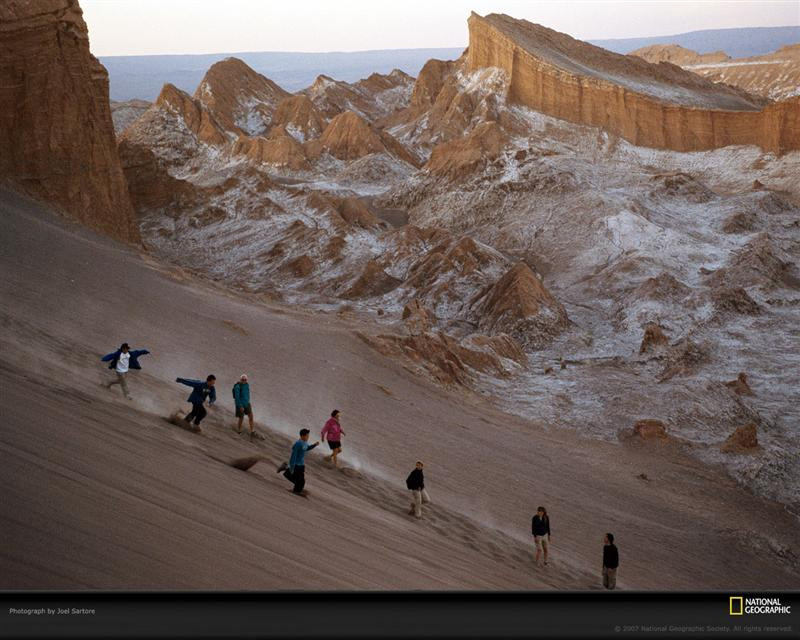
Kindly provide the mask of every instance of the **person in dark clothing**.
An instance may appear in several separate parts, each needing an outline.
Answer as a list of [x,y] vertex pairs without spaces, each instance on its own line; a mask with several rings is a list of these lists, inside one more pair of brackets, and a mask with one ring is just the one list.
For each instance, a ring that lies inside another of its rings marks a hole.
[[430,503],[430,499],[424,484],[423,462],[417,461],[415,467],[408,476],[406,483],[408,489],[412,491],[413,500],[410,508],[409,515],[413,515],[417,518],[422,518],[422,503]]
[[305,482],[305,454],[319,445],[318,441],[310,445],[308,443],[310,431],[304,428],[300,430],[299,434],[300,438],[293,445],[290,459],[288,463],[283,463],[277,470],[278,473],[283,472],[284,477],[295,485],[292,490],[296,494],[305,496],[308,493],[304,490]]
[[213,405],[216,400],[216,393],[214,387],[216,379],[215,375],[208,375],[205,382],[191,379],[177,378],[176,382],[192,387],[193,390],[188,399],[192,406],[192,411],[183,419],[190,425],[193,419],[195,426],[199,427],[200,423],[207,414],[207,410],[203,406],[207,398],[209,402],[209,406]]
[[108,368],[115,370],[116,377],[104,386],[109,389],[113,386],[119,384],[126,399],[131,400],[128,388],[127,381],[127,376],[130,369],[138,370],[142,368],[138,362],[138,358],[144,355],[149,354],[149,350],[130,350],[128,343],[123,343],[117,351],[107,354],[100,360],[104,362],[109,362]]
[[606,533],[604,537],[603,560],[602,572],[603,582],[603,586],[607,589],[611,590],[615,589],[616,583],[616,576],[619,563],[619,557],[618,550],[614,542],[614,536],[610,533]]
[[535,562],[538,567],[540,558],[543,552],[544,559],[543,564],[548,566],[548,558],[550,535],[550,524],[549,517],[544,507],[538,506],[536,515],[532,517],[532,534],[534,537],[536,551]]

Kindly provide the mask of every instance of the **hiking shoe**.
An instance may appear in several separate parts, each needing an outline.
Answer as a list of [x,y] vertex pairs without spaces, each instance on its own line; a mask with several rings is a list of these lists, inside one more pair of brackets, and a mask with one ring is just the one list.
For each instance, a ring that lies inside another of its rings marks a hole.
[[276,471],[276,473],[280,473],[287,470],[288,468],[288,464],[285,462],[281,464]]

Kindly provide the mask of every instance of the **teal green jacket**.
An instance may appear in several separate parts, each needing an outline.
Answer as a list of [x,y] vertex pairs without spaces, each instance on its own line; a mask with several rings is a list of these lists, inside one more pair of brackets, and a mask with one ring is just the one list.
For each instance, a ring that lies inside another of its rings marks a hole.
[[245,407],[250,404],[250,391],[248,383],[237,382],[233,388],[233,395],[236,407]]

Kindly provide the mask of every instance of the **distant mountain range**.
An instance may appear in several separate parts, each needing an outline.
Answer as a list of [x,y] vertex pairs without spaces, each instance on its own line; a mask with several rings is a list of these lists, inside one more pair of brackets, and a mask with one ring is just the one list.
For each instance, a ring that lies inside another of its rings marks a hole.
[[323,74],[339,80],[354,82],[375,73],[387,74],[396,68],[416,77],[423,65],[431,58],[454,59],[461,55],[463,48],[433,48],[429,49],[378,50],[355,52],[307,53],[277,52],[253,52],[182,55],[116,56],[99,58],[110,74],[110,96],[112,100],[121,101],[138,98],[154,101],[164,83],[170,83],[189,93],[193,93],[206,72],[214,63],[231,56],[241,59],[253,69],[269,78],[288,91],[293,92],[310,86],[318,75]]
[[[385,74],[396,68],[415,77],[426,61],[432,58],[455,59],[462,53],[463,48],[431,48],[320,53],[264,52],[227,53],[184,55],[109,56],[99,58],[110,73],[110,96],[112,100],[121,101],[138,98],[154,101],[164,83],[168,82],[190,93],[194,91],[208,68],[216,62],[233,55],[289,91],[297,91],[310,85],[320,73],[352,83],[375,72]],[[800,42],[800,26],[783,27],[704,30],[669,36],[621,39],[591,40],[592,44],[623,54],[654,44],[676,44],[701,53],[722,50],[734,59],[769,53],[785,45]]]
[[676,44],[702,54],[718,51],[723,51],[732,58],[741,58],[767,54],[787,45],[800,43],[800,26],[741,28],[703,30],[668,36],[597,40],[590,40],[591,43],[615,52],[625,54],[640,48],[656,44]]

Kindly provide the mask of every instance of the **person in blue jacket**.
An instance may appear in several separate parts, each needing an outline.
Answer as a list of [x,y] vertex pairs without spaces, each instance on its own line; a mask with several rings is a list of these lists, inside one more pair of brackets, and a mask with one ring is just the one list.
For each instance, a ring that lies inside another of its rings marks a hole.
[[215,375],[208,375],[205,382],[191,379],[177,378],[176,382],[194,388],[187,401],[192,404],[192,411],[183,419],[188,423],[194,422],[195,426],[199,426],[201,421],[208,414],[203,405],[207,397],[209,401],[209,406],[213,405],[216,400],[216,393],[214,387],[216,379]]
[[108,390],[114,385],[119,384],[126,399],[131,400],[127,383],[127,375],[130,369],[140,370],[141,366],[138,361],[138,358],[149,353],[146,349],[130,351],[128,343],[123,343],[119,349],[102,357],[100,361],[109,362],[108,368],[115,370],[116,377],[105,385]]
[[288,464],[284,463],[277,469],[278,474],[283,471],[285,476],[289,481],[294,483],[293,492],[300,495],[308,495],[304,490],[305,482],[305,454],[319,445],[318,441],[310,445],[308,443],[310,431],[304,428],[300,430],[299,434],[300,438],[293,445],[290,459]]
[[245,415],[249,417],[250,439],[252,440],[254,436],[254,421],[252,408],[250,400],[250,391],[247,374],[242,374],[239,381],[233,385],[233,394],[235,406],[235,415],[238,419],[236,432],[240,434],[242,431],[243,420]]

